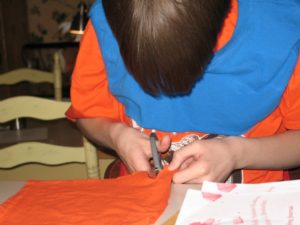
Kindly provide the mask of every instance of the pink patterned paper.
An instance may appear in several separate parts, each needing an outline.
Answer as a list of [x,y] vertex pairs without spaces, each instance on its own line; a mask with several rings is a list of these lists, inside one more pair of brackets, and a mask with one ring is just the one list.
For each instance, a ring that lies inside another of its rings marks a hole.
[[218,190],[225,192],[229,192],[233,190],[235,188],[236,188],[237,185],[233,183],[217,183],[217,186]]
[[223,196],[220,194],[211,193],[207,192],[202,192],[202,194],[203,198],[211,201],[215,201]]

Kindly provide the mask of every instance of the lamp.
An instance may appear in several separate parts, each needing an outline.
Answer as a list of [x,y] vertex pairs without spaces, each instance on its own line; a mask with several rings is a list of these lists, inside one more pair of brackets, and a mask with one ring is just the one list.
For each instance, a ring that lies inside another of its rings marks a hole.
[[76,15],[73,18],[70,30],[69,32],[72,34],[78,35],[82,35],[84,33],[84,29],[86,25],[88,20],[87,7],[85,3],[81,2],[78,5],[78,11]]

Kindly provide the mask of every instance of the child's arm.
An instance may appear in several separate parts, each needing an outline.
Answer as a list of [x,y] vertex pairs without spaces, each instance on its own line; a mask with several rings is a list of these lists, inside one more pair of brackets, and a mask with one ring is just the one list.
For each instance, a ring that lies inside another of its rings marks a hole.
[[179,151],[174,153],[173,159],[169,167],[170,170],[181,168],[180,171],[175,174],[173,180],[176,183],[200,183],[205,180],[216,181],[225,181],[233,170],[238,169],[285,169],[300,166],[300,130],[293,130],[280,134],[274,135],[269,137],[257,138],[228,137],[205,140],[200,140],[190,145]]

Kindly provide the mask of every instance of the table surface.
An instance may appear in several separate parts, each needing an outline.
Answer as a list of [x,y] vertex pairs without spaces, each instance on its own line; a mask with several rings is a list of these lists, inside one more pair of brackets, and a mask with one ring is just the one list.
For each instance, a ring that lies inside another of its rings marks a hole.
[[[188,189],[196,189],[200,190],[201,186],[202,185],[196,185],[176,184],[172,184],[171,192],[168,204],[166,208],[162,214],[156,222],[155,225],[160,225],[164,223],[165,222],[176,213],[178,212],[183,201],[185,194]],[[2,203],[10,197],[17,193],[24,185],[26,183],[23,181],[0,181],[0,204]]]

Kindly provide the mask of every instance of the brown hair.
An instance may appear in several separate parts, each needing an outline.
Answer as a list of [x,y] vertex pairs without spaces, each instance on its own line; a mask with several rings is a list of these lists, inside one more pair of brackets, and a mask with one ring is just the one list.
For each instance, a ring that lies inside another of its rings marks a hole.
[[169,95],[185,94],[190,91],[195,83],[201,76],[212,55],[220,31],[231,4],[231,0],[103,0],[103,5],[106,17],[117,40],[123,60],[128,70],[145,91],[153,95],[158,95],[162,93]]

